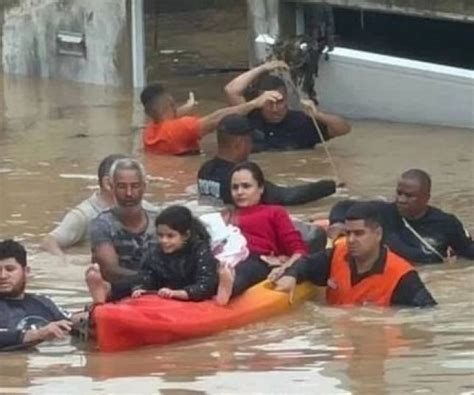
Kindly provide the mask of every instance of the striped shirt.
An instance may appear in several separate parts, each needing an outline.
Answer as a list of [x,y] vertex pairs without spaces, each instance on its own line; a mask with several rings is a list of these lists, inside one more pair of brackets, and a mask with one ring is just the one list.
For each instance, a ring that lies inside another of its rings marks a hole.
[[132,232],[124,227],[115,213],[113,209],[106,209],[91,223],[91,246],[93,255],[96,247],[103,243],[108,243],[112,244],[119,258],[119,265],[130,270],[139,270],[143,265],[147,253],[157,242],[156,238],[155,221],[158,211],[144,209],[147,219],[147,225],[145,229],[138,233]]

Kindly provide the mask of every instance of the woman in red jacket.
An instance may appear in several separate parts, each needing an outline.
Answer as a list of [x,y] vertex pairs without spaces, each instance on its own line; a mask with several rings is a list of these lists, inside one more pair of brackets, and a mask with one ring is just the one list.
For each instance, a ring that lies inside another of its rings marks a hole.
[[232,218],[233,224],[239,227],[246,240],[250,255],[246,260],[240,263],[233,269],[224,265],[219,271],[219,286],[216,301],[222,305],[227,304],[230,298],[240,294],[253,285],[265,279],[271,272],[271,266],[280,261],[277,257],[287,257],[282,263],[280,269],[288,267],[300,257],[307,254],[307,247],[304,243],[300,234],[294,226],[286,210],[281,206],[261,204],[260,200],[264,191],[264,178],[263,173],[259,166],[252,162],[245,162],[234,167],[231,174],[231,193],[235,208]]

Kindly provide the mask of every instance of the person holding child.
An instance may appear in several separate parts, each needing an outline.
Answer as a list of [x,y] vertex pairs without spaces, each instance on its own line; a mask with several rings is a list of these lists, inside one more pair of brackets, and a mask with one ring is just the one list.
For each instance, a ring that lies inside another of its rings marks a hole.
[[291,265],[295,261],[308,253],[308,249],[302,239],[301,235],[294,226],[287,212],[282,206],[261,204],[261,200],[264,190],[264,178],[263,173],[259,166],[252,162],[245,162],[234,167],[231,176],[231,191],[235,207],[230,221],[238,227],[246,239],[250,255],[247,259],[239,263],[233,268],[228,265],[222,266],[219,270],[219,285],[216,300],[218,304],[223,305],[227,304],[231,297],[241,294],[247,289],[253,285],[275,275]]

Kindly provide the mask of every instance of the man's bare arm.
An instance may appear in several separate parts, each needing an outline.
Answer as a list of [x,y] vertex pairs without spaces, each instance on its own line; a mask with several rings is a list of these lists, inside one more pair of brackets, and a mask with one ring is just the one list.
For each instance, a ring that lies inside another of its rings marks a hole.
[[117,281],[125,277],[137,274],[137,272],[129,269],[124,268],[119,265],[119,258],[116,252],[114,246],[110,243],[104,242],[97,245],[93,250],[93,261],[97,262],[100,268],[103,279],[110,282]]
[[54,255],[56,255],[64,259],[66,258],[64,251],[61,248],[58,242],[55,237],[50,234],[49,234],[45,236],[40,245],[40,248]]
[[256,98],[248,102],[245,102],[236,106],[228,107],[218,110],[200,119],[201,129],[200,127],[201,137],[214,131],[221,119],[228,115],[233,114],[245,115],[254,110],[260,108],[268,101],[275,101],[281,100],[282,97],[280,93],[276,91],[266,91]]
[[267,62],[248,71],[238,76],[231,81],[225,86],[224,90],[227,96],[228,100],[231,105],[236,105],[240,104],[245,103],[244,93],[248,86],[258,77],[263,73],[272,71],[279,68],[287,70],[288,66],[285,62],[281,61],[270,61],[272,62]]
[[342,117],[337,115],[326,113],[322,111],[316,106],[312,100],[304,100],[300,100],[304,110],[308,116],[312,117],[323,124],[327,127],[327,132],[330,138],[339,136],[344,135],[350,132],[351,128],[350,124]]

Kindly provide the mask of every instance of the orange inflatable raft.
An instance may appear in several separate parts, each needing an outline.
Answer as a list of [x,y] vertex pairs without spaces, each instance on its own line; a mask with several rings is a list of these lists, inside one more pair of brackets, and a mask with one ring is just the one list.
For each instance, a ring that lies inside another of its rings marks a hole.
[[96,336],[99,350],[109,352],[131,349],[142,346],[163,344],[182,340],[210,335],[227,329],[239,327],[287,311],[294,306],[316,295],[317,287],[308,283],[299,284],[296,289],[292,304],[289,304],[289,294],[273,291],[269,282],[262,282],[249,289],[241,296],[233,300],[226,306],[219,306],[212,300],[200,302],[185,302],[174,300],[167,300],[154,295],[145,295],[136,299],[127,298],[116,303],[109,303],[97,306],[93,311],[93,320],[96,327]]

